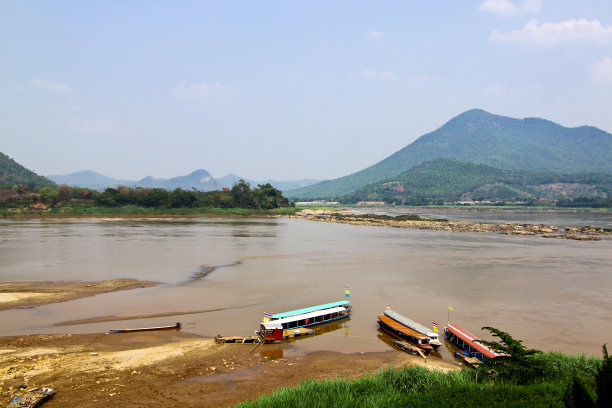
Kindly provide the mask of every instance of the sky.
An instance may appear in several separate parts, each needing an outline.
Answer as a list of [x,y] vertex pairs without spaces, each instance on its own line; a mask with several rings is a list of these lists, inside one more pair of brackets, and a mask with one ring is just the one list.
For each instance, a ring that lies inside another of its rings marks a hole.
[[380,161],[472,107],[508,117],[542,117],[569,127],[591,125],[612,133],[612,3],[608,0],[564,0],[316,1],[32,1],[0,0],[0,151],[37,173],[45,175],[91,170],[116,178],[137,180],[147,176],[169,178],[205,168],[216,178],[232,173],[254,180],[332,179],[358,171]]

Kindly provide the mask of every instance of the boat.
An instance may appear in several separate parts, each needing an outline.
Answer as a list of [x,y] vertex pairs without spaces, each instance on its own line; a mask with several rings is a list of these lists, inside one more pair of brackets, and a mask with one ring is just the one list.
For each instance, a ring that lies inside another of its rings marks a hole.
[[378,323],[381,329],[395,338],[408,342],[425,352],[429,352],[433,350],[433,346],[430,344],[431,340],[428,336],[415,330],[385,314],[378,316]]
[[465,330],[454,324],[448,323],[444,330],[446,337],[461,349],[482,362],[484,362],[489,359],[504,356],[507,355],[492,349],[478,342],[480,339],[466,330]]
[[267,314],[269,323],[273,323],[281,326],[283,330],[287,330],[305,327],[309,327],[350,317],[351,310],[351,306],[349,301],[344,300],[295,310],[276,314]]
[[112,329],[108,331],[111,333],[124,333],[135,332],[150,331],[173,330],[180,330],[181,328],[181,323],[177,322],[175,325],[165,326],[161,326],[141,328],[136,328],[116,329]]
[[435,349],[439,348],[442,344],[439,339],[439,335],[427,327],[420,324],[392,310],[388,309],[385,311],[385,315],[398,322],[420,333],[425,335],[430,338],[429,344]]

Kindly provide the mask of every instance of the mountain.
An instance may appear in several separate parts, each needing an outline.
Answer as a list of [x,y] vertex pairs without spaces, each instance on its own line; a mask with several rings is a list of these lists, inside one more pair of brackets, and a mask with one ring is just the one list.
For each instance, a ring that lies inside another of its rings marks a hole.
[[135,183],[133,187],[138,187],[161,188],[169,190],[173,190],[177,188],[181,188],[185,190],[190,190],[194,188],[201,191],[210,191],[218,189],[217,181],[211,176],[209,172],[203,169],[199,169],[185,176],[180,176],[168,179],[158,179],[151,177],[147,177]]
[[136,181],[111,178],[95,172],[87,170],[64,175],[48,175],[47,177],[58,184],[66,184],[70,186],[87,188],[91,189],[102,190],[108,187],[116,187],[120,185],[124,185],[129,186],[133,185]]
[[245,178],[235,174],[229,174],[221,178],[215,179],[205,170],[200,169],[186,176],[181,176],[168,179],[158,179],[151,177],[146,177],[139,181],[128,180],[111,178],[89,170],[63,175],[52,175],[46,176],[57,184],[66,184],[70,186],[82,187],[99,190],[101,191],[108,187],[115,187],[122,185],[134,187],[163,188],[169,190],[173,190],[178,187],[187,190],[194,188],[205,191],[209,191],[226,187],[230,188],[237,182],[242,179],[248,182],[254,187],[268,183],[282,191],[294,189],[318,183],[321,180],[310,179],[282,181],[272,180],[256,181]]
[[479,109],[474,109],[458,115],[438,129],[421,137],[409,145],[376,164],[353,174],[307,187],[285,192],[286,197],[294,199],[338,197],[352,192],[364,186],[392,177],[421,163],[439,158],[448,158],[488,165],[503,169],[541,170],[566,173],[587,172],[601,172],[612,173],[612,161],[609,156],[612,151],[612,135],[594,127],[586,126],[568,128],[547,120],[536,118],[516,119],[492,114]]
[[15,185],[20,186],[25,186],[31,189],[46,187],[55,187],[55,183],[47,178],[40,176],[24,167],[16,162],[8,156],[0,152],[0,187],[6,186],[11,187]]
[[486,165],[464,162],[453,159],[436,159],[416,166],[389,179],[366,186],[342,198],[344,203],[355,203],[361,201],[384,201],[388,203],[407,205],[440,204],[446,202],[471,201],[511,202],[537,200],[552,201],[574,199],[582,197],[597,199],[604,199],[612,197],[612,174],[600,173],[560,173],[536,170],[505,170]]

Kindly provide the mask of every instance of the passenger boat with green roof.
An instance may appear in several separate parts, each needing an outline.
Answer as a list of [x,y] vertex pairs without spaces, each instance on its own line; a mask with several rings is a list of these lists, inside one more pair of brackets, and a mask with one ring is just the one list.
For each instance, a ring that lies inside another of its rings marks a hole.
[[303,327],[309,327],[350,317],[351,307],[349,300],[345,300],[290,311],[276,314],[268,313],[264,313],[264,323],[268,322],[282,325],[284,330],[288,330]]

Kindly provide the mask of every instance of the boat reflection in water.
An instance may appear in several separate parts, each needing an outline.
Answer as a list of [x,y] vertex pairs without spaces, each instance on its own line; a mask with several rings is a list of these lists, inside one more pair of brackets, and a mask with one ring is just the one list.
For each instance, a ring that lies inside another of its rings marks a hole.
[[[291,355],[291,346],[287,345],[294,342],[311,338],[313,336],[304,336],[302,337],[298,337],[285,339],[282,343],[266,343],[261,345],[258,349],[260,357],[272,359],[272,360],[284,358],[285,350]],[[328,323],[324,323],[312,328],[315,331],[314,336],[317,336],[337,331],[343,329],[345,336],[348,336],[350,329],[350,318],[346,318],[341,321],[333,321]]]

